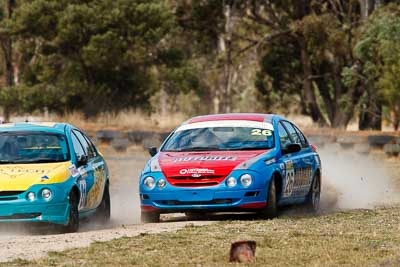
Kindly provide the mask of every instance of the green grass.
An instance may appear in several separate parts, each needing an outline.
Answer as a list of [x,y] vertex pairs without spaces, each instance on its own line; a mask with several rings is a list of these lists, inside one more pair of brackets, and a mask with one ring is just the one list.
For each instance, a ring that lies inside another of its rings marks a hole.
[[131,238],[121,238],[106,242],[97,242],[85,248],[49,253],[48,257],[33,261],[16,260],[12,262],[2,264],[2,266],[151,266],[236,266],[228,263],[230,246],[231,242],[241,240],[253,240],[257,241],[256,260],[251,266],[372,266],[380,265],[389,266],[398,266],[400,262],[400,226],[399,222],[400,208],[382,208],[374,210],[359,210],[319,216],[283,216],[275,220],[223,221],[203,227],[195,227],[190,225],[176,232],[149,235],[145,234]]

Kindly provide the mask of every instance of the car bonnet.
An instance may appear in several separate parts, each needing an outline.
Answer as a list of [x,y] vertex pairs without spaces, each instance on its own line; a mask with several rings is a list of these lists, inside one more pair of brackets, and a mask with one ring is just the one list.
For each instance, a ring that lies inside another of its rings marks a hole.
[[59,183],[64,181],[68,179],[71,175],[70,168],[71,164],[70,160],[65,162],[50,163],[30,164],[14,164],[0,165],[0,191],[25,191],[30,187],[35,184],[42,184]]
[[249,151],[216,151],[194,152],[160,152],[158,159],[163,174],[167,177],[183,177],[190,176],[194,177],[207,176],[217,176],[224,177],[228,175],[235,167],[241,163],[266,152],[266,150],[253,150]]

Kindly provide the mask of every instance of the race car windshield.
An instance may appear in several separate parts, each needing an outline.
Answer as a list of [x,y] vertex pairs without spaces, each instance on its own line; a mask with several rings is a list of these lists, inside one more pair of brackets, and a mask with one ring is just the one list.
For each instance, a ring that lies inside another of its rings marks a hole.
[[274,136],[272,130],[268,129],[249,127],[237,127],[224,126],[220,127],[211,127],[177,130],[167,141],[161,150],[164,151],[174,152],[187,151],[209,151],[232,150],[259,150],[270,149],[274,147]]
[[13,164],[36,163],[42,163],[61,162],[69,160],[69,152],[65,136],[60,134],[37,132],[8,132],[4,133],[0,133],[0,164]]

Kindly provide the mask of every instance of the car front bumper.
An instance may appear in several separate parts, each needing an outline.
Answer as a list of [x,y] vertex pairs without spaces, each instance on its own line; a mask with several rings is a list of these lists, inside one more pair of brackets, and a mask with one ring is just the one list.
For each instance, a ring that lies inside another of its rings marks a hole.
[[[267,204],[266,199],[266,194],[267,190],[266,185],[269,181],[265,181],[265,177],[256,172],[246,171],[233,171],[228,177],[239,177],[245,173],[251,174],[253,178],[253,183],[248,187],[241,186],[239,183],[235,186],[231,188],[226,185],[226,179],[219,184],[214,186],[184,187],[179,187],[168,184],[162,189],[155,188],[151,190],[146,189],[142,184],[140,188],[141,211],[145,212],[151,212],[168,213],[194,211],[249,211],[255,211],[265,208]],[[151,173],[155,180],[165,179],[162,173]]]
[[251,210],[262,209],[267,205],[264,189],[254,190],[255,189],[247,190],[218,191],[203,189],[192,189],[188,190],[181,190],[174,192],[140,194],[142,211],[158,211],[162,213],[183,212],[192,210],[226,211],[233,210]]
[[[60,185],[47,185],[44,187],[52,190],[53,194],[52,198],[48,201],[40,199],[39,195],[44,186],[39,185],[33,186],[24,192],[16,195],[8,196],[0,196],[0,222],[33,222],[31,223],[41,222],[59,224],[67,224],[69,217],[69,201],[66,193]],[[35,192],[36,198],[32,201],[27,199],[28,192]]]
[[0,222],[46,222],[58,224],[65,224],[68,220],[69,212],[69,204],[67,203],[42,204],[20,203],[0,203]]

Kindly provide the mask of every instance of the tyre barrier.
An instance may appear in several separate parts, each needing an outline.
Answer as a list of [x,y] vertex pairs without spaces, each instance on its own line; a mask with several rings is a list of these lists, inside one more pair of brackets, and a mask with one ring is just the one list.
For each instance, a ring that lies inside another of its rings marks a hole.
[[100,130],[102,131],[97,131],[95,137],[96,143],[101,143],[110,145],[115,151],[119,152],[123,152],[127,151],[127,148],[131,146],[141,146],[146,149],[149,147],[154,146],[158,147],[168,137],[169,133],[167,132],[163,132],[139,131],[131,131],[127,132],[107,130]]
[[[369,153],[371,149],[382,149],[389,156],[393,156],[400,155],[400,137],[395,135],[382,134],[378,135],[359,135],[355,134],[349,135],[348,133],[344,135],[320,134],[308,134],[307,139],[318,148],[322,148],[326,145],[336,144],[341,149],[352,150],[358,153],[365,154]],[[166,132],[138,131],[127,131],[129,132],[110,130],[101,130],[96,132],[93,139],[97,143],[109,144],[114,150],[121,152],[126,151],[128,147],[135,146],[140,146],[146,149],[149,147],[154,146],[159,147],[163,141],[167,138],[170,133]]]
[[396,141],[396,137],[391,135],[371,135],[369,136],[368,137],[368,142],[371,147],[376,147],[381,148],[386,144],[393,143]]
[[386,155],[391,156],[398,156],[400,153],[400,144],[385,144],[383,147],[383,149],[386,154]]
[[106,130],[99,130],[101,131],[97,131],[95,137],[98,142],[106,143],[110,143],[112,140],[116,139],[123,138],[125,134],[124,133],[120,131]]
[[310,143],[311,143],[318,147],[324,147],[325,144],[329,144],[334,143],[336,142],[336,138],[335,136],[327,135],[308,135],[307,137]]

